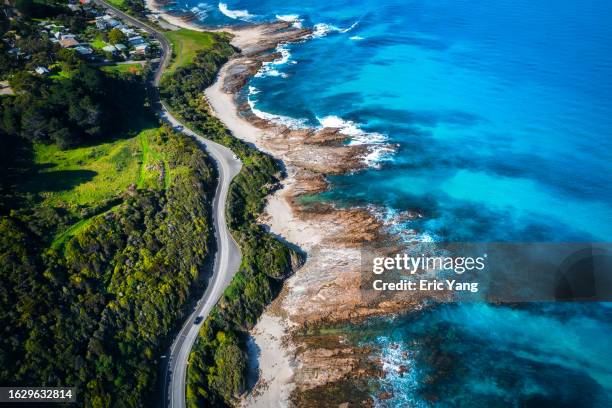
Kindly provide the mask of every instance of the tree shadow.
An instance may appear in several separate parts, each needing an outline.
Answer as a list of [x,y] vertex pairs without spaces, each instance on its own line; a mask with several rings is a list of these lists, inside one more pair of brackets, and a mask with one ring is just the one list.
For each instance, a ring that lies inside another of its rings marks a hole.
[[61,170],[45,172],[39,171],[48,166],[36,166],[38,171],[34,172],[29,176],[29,180],[25,181],[22,186],[24,191],[31,193],[54,192],[68,191],[84,183],[91,181],[98,173],[91,170]]

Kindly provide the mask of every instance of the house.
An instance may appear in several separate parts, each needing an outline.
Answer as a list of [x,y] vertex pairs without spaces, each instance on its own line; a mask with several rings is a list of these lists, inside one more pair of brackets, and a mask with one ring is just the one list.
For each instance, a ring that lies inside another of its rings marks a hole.
[[148,44],[140,44],[134,47],[135,53],[140,54],[144,54],[148,51],[149,47]]
[[65,48],[69,48],[78,46],[80,44],[79,43],[74,37],[70,37],[68,38],[59,40],[60,45]]
[[128,47],[122,44],[116,44],[115,47],[118,51],[122,52],[126,50],[127,48]]
[[46,68],[41,66],[39,66],[35,68],[35,72],[40,75],[45,75],[49,74],[50,71]]
[[135,32],[136,34],[135,30],[130,28],[124,27],[125,28],[120,28],[120,29],[127,37],[134,36]]
[[75,48],[75,51],[81,55],[86,56],[90,55],[94,52],[93,51],[90,47],[81,45],[80,45]]
[[95,20],[96,28],[100,30],[104,30],[107,28],[107,24],[105,20],[100,17],[97,17]]
[[100,18],[105,21],[108,27],[113,27],[113,28],[118,26],[122,24],[111,16],[107,14],[105,15]]
[[108,45],[102,48],[102,50],[106,52],[115,53],[117,50],[115,46],[111,45]]
[[129,38],[128,41],[130,45],[136,47],[134,46],[140,45],[145,43],[144,39],[140,36],[136,36]]

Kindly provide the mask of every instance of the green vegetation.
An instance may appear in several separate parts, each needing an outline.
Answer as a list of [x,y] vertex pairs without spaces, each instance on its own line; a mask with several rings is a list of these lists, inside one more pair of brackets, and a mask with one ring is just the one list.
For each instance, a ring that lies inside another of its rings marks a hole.
[[88,205],[119,195],[137,180],[140,166],[140,150],[136,137],[130,139],[65,150],[61,150],[55,145],[48,145],[36,144],[34,150],[34,162],[39,171],[26,177],[21,187],[24,191],[33,192],[39,192],[43,199],[42,205],[67,208]]
[[[200,279],[206,267],[212,236],[209,205],[214,193],[214,175],[205,155],[193,141],[167,128],[145,131],[138,137],[121,142],[108,149],[106,157],[111,157],[124,147],[139,149],[135,143],[146,136],[149,151],[163,152],[173,177],[151,189],[127,188],[119,198],[120,202],[101,212],[81,219],[55,236],[48,235],[54,229],[37,227],[61,219],[61,208],[38,204],[33,198],[25,208],[12,209],[11,214],[0,217],[0,319],[2,333],[0,343],[0,384],[16,383],[78,386],[84,406],[146,406],[146,400],[154,391],[158,358],[166,346],[167,337],[184,312],[187,299],[194,290],[204,290]],[[65,197],[80,197],[73,188],[63,193]]]
[[90,43],[91,47],[92,47],[95,49],[101,49],[108,45],[102,38],[98,37],[97,37],[92,41]]
[[116,44],[123,43],[127,41],[127,36],[120,30],[116,28],[114,28],[109,32],[108,37],[110,43],[114,45]]
[[108,3],[118,8],[123,9],[125,8],[126,4],[126,0],[107,0]]
[[272,158],[230,135],[222,124],[210,115],[206,103],[201,97],[201,92],[213,82],[219,68],[234,51],[226,39],[220,39],[206,52],[199,52],[190,64],[177,68],[173,75],[164,78],[161,95],[174,113],[188,123],[190,127],[209,138],[229,147],[240,157],[244,165],[242,170],[232,183],[228,197],[227,220],[233,235],[241,247],[243,258],[240,269],[222,298],[201,329],[199,338],[191,353],[188,374],[187,398],[189,407],[232,405],[238,395],[243,391],[246,362],[244,332],[253,327],[264,308],[276,295],[280,289],[282,279],[301,263],[301,257],[265,231],[256,221],[265,204],[265,197],[275,189],[281,176],[280,168]]
[[[157,402],[159,360],[194,300],[205,288],[205,274],[210,271],[212,235],[210,207],[216,183],[214,169],[206,155],[194,141],[166,127],[156,126],[144,83],[146,72],[138,76],[115,70],[96,69],[83,64],[73,52],[46,45],[26,19],[13,22],[20,43],[30,46],[31,59],[13,59],[0,44],[0,72],[16,90],[15,96],[0,96],[0,256],[0,385],[77,386],[78,407],[149,407]],[[27,74],[34,57],[48,66],[56,62],[64,75],[54,78]],[[0,14],[0,33],[3,37],[7,24]],[[225,353],[233,353],[227,342],[223,341]]]
[[200,52],[212,50],[220,39],[225,38],[223,35],[209,32],[202,32],[184,29],[166,32],[166,36],[172,44],[174,59],[165,74],[168,76],[175,72],[178,69],[192,63]]
[[144,68],[142,64],[136,63],[129,63],[125,64],[121,64],[109,65],[101,67],[101,70],[107,72],[115,72],[123,74],[142,75]]

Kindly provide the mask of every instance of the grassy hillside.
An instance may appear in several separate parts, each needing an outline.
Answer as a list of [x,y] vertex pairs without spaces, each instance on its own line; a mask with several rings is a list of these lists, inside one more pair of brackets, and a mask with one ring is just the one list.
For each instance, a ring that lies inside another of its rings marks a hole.
[[138,63],[128,63],[124,64],[118,64],[105,66],[101,67],[101,70],[107,72],[115,72],[123,74],[131,74],[138,75],[142,74],[144,68],[142,64]]
[[171,64],[166,71],[165,75],[170,75],[180,68],[192,63],[199,52],[210,50],[218,41],[221,35],[208,32],[202,32],[184,29],[174,31],[170,31],[165,34],[173,46],[173,52],[174,58]]
[[45,206],[60,207],[71,210],[81,206],[91,206],[100,201],[119,196],[123,192],[133,183],[137,181],[139,173],[142,153],[136,137],[92,146],[61,150],[55,145],[36,144],[34,150],[34,162],[38,171],[33,172],[24,182],[22,188],[26,191],[39,194],[43,200],[41,204]]

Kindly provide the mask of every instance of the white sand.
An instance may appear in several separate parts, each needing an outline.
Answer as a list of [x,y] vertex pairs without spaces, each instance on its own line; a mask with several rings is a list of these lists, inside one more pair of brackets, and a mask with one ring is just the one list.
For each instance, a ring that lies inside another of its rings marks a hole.
[[[242,406],[267,408],[276,407],[284,407],[288,405],[288,397],[294,388],[292,360],[281,340],[286,331],[280,318],[264,312],[252,333],[255,341],[260,350],[259,363],[259,380],[254,389],[242,402]],[[227,73],[227,63],[220,71],[215,83],[204,92],[214,113],[235,136],[247,142],[256,144],[262,150],[260,142],[265,133],[238,115],[237,108],[232,95],[227,94],[222,91],[222,84]],[[316,236],[316,231],[308,231],[295,217],[281,190],[270,198],[267,210],[272,231],[299,245],[304,244],[309,241],[308,236]],[[233,43],[238,49],[242,45],[251,44],[255,41],[260,32],[256,29],[237,30]]]
[[145,4],[146,8],[159,17],[174,26],[187,29],[198,31],[204,31],[204,29],[196,24],[191,22],[186,21],[178,17],[173,16],[168,13],[154,0],[145,0]]
[[286,332],[281,318],[264,313],[251,333],[259,350],[259,379],[253,390],[242,402],[243,407],[259,407],[263,408],[284,407],[288,405],[288,399],[294,387],[293,382],[293,370],[291,364],[291,360],[282,344],[282,339]]

